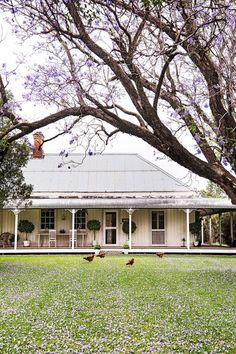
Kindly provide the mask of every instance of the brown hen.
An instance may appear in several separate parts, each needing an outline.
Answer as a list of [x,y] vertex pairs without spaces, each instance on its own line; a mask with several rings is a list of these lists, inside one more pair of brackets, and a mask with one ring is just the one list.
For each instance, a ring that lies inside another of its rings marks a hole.
[[105,251],[101,251],[95,256],[97,257],[104,258],[106,256],[106,252]]
[[89,262],[93,261],[94,257],[94,253],[93,255],[84,257],[82,258]]
[[133,265],[134,261],[134,258],[130,259],[129,259],[127,263],[125,264],[127,265],[131,265],[129,266]]

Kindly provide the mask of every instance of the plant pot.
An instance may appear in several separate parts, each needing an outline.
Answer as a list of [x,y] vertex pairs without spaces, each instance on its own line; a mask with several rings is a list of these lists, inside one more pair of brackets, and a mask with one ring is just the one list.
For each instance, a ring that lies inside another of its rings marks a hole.
[[30,245],[30,240],[24,240],[23,243],[24,247],[29,247]]
[[129,249],[123,249],[123,254],[128,254],[129,253]]
[[95,251],[95,255],[98,255],[100,251],[100,249],[95,249],[94,253]]

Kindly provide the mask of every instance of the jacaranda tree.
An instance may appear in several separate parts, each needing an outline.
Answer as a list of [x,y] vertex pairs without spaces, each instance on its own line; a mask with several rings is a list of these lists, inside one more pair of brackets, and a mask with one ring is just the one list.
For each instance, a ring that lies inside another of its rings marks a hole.
[[[142,139],[157,150],[191,171],[217,184],[224,190],[234,203],[236,203],[236,160],[235,87],[236,65],[235,55],[236,27],[236,1],[226,0],[176,0],[168,1],[110,0],[39,0],[13,0],[0,2],[1,8],[18,37],[25,41],[29,40],[34,43],[34,50],[41,59],[29,69],[24,84],[24,99],[39,102],[54,107],[54,113],[33,122],[16,121],[9,108],[4,92],[6,84],[1,85],[2,100],[6,102],[2,112],[12,120],[12,126],[1,135],[1,139],[7,137],[10,143],[28,134],[34,130],[62,119],[70,122],[75,127],[80,120],[95,118],[100,125],[100,130],[108,138],[118,131],[132,135]],[[78,130],[73,139],[79,140],[82,133]],[[26,57],[26,63],[30,66],[30,58]]]

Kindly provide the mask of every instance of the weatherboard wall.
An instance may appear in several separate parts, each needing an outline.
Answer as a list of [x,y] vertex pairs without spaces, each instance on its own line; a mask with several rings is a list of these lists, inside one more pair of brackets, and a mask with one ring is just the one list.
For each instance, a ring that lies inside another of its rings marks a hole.
[[[181,246],[183,237],[186,237],[186,215],[183,210],[173,209],[165,209],[165,246]],[[132,219],[138,227],[132,236],[132,244],[139,246],[152,246],[151,209],[138,209],[133,212]],[[72,217],[70,211],[63,209],[55,209],[55,227],[61,239],[61,245],[66,245],[67,239],[60,234],[59,230],[64,229],[68,235],[71,228]],[[26,219],[32,222],[35,226],[33,233],[29,235],[29,237],[33,244],[37,245],[38,239],[38,235],[40,232],[40,209],[28,209],[20,212],[19,216],[19,220]],[[94,219],[98,219],[101,223],[101,230],[96,232],[96,238],[97,242],[104,246],[105,242],[105,212],[111,210],[111,209],[88,209],[87,220]],[[125,219],[128,219],[128,214],[126,210],[120,209],[112,209],[117,212],[117,245],[121,246],[128,241],[128,237],[122,230],[122,224]],[[3,210],[2,213],[1,232],[10,232],[14,233],[14,214],[9,210]],[[91,245],[93,238],[93,232],[88,230],[87,231],[86,244]],[[194,211],[190,215],[190,222],[194,220]],[[22,233],[20,238],[24,239],[24,235]]]

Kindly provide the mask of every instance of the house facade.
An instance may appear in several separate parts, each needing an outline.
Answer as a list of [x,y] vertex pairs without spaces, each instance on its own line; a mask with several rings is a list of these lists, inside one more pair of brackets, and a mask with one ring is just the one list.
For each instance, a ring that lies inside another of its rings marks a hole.
[[[124,244],[128,244],[130,249],[137,248],[184,247],[190,248],[195,237],[189,233],[189,223],[195,221],[196,216],[199,211],[213,208],[233,211],[234,207],[229,200],[216,200],[199,198],[195,193],[180,181],[140,156],[135,154],[119,154],[79,155],[59,156],[55,153],[41,156],[32,157],[24,171],[26,182],[33,184],[33,190],[30,207],[11,205],[0,211],[0,233],[7,233],[18,234],[20,238],[14,245],[15,249],[23,247],[24,232],[18,232],[18,224],[20,220],[27,220],[34,224],[34,229],[28,236],[31,248],[90,248],[97,244],[104,248],[122,248]],[[100,228],[95,231],[87,227],[90,220],[95,220],[99,222]],[[132,234],[132,222],[137,227]]]

